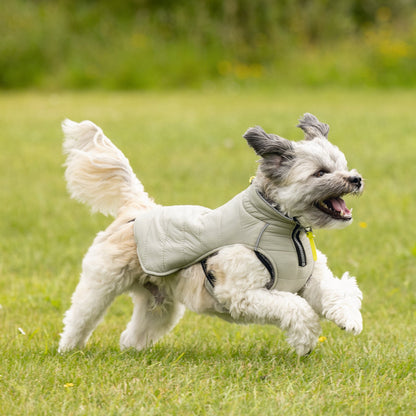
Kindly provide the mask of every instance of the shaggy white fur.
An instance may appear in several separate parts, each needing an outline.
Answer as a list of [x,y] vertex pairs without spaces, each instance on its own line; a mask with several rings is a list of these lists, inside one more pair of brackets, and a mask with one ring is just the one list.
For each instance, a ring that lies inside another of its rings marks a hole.
[[[358,334],[362,331],[361,305],[362,295],[354,278],[345,273],[340,280],[334,277],[327,265],[326,257],[319,251],[312,276],[298,294],[264,289],[271,276],[252,250],[240,244],[225,247],[207,261],[207,268],[216,277],[215,298],[209,294],[204,285],[205,275],[200,265],[196,264],[164,278],[144,274],[138,259],[131,221],[139,214],[156,206],[134,174],[126,157],[115,147],[98,126],[89,121],[78,123],[66,120],[63,124],[68,189],[72,197],[91,206],[92,210],[115,216],[115,221],[105,230],[98,234],[83,260],[81,279],[72,297],[72,304],[64,318],[64,327],[59,346],[60,353],[83,347],[115,297],[126,291],[130,292],[134,305],[133,315],[120,340],[121,348],[135,348],[139,350],[151,345],[175,326],[182,316],[186,307],[195,312],[216,315],[234,322],[268,324],[276,325],[286,332],[288,342],[299,355],[305,355],[313,349],[320,333],[320,318],[327,318],[346,331]],[[249,129],[244,136],[252,148],[262,157],[254,184],[266,199],[288,217],[295,217],[302,227],[327,228],[339,228],[351,223],[352,215],[341,197],[347,193],[360,194],[363,188],[362,178],[355,170],[348,171],[345,158],[341,151],[327,140],[328,126],[306,113],[299,125],[305,132],[305,140],[297,143],[266,133],[259,128]]]

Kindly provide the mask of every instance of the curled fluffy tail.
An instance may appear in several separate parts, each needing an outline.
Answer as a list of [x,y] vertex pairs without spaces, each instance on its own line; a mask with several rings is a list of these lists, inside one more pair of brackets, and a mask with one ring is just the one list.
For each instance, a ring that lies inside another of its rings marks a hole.
[[65,177],[71,197],[89,205],[93,212],[100,212],[106,215],[116,216],[121,208],[128,205],[135,205],[139,207],[146,207],[154,202],[149,198],[142,185],[133,172],[128,160],[118,148],[106,137],[101,129],[89,120],[77,123],[67,119],[61,124],[65,137],[63,147],[64,152],[67,156]]

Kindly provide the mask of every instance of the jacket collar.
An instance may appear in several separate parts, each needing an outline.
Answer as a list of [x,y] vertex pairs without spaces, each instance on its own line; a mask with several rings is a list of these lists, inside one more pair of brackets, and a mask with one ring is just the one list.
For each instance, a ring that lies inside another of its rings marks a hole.
[[253,183],[244,191],[243,204],[244,209],[252,216],[262,221],[285,228],[292,230],[295,225],[299,225],[297,221],[293,218],[287,217],[265,199]]

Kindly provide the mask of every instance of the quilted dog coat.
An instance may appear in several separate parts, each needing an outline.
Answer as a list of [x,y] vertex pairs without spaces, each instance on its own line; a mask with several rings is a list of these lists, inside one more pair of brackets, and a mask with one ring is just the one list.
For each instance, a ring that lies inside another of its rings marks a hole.
[[285,216],[265,200],[252,184],[224,205],[214,210],[199,206],[188,206],[190,205],[158,207],[144,212],[137,216],[134,225],[134,231],[138,254],[143,270],[150,275],[165,276],[192,265],[205,259],[225,246],[239,244],[253,250],[267,267],[272,277],[272,283],[266,288],[296,293],[303,287],[313,272],[314,263],[310,241],[306,234],[306,230],[293,219]]

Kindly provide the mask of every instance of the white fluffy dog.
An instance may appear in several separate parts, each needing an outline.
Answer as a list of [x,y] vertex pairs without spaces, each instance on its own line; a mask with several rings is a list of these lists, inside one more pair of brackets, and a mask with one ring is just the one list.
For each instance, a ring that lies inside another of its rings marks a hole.
[[295,142],[265,132],[259,127],[249,129],[243,137],[261,158],[257,174],[249,187],[226,204],[215,210],[191,206],[161,207],[150,198],[133,172],[128,161],[96,125],[89,121],[78,123],[67,120],[63,123],[67,183],[71,196],[90,205],[92,210],[113,215],[116,220],[104,231],[99,233],[84,258],[80,281],[72,297],[72,305],[65,315],[59,350],[63,352],[83,347],[115,297],[126,291],[130,292],[134,305],[133,315],[120,340],[121,348],[135,348],[139,350],[151,345],[175,326],[183,314],[185,306],[195,312],[216,315],[233,322],[276,325],[286,332],[288,342],[300,356],[307,354],[314,348],[320,333],[320,318],[326,318],[345,330],[358,335],[362,329],[361,304],[362,296],[355,279],[346,272],[341,279],[334,277],[327,265],[326,257],[314,247],[312,228],[340,228],[352,223],[352,215],[342,198],[346,194],[360,194],[363,189],[363,180],[356,170],[348,170],[344,154],[327,139],[329,127],[310,114],[305,114],[298,125],[305,133],[305,141]]

